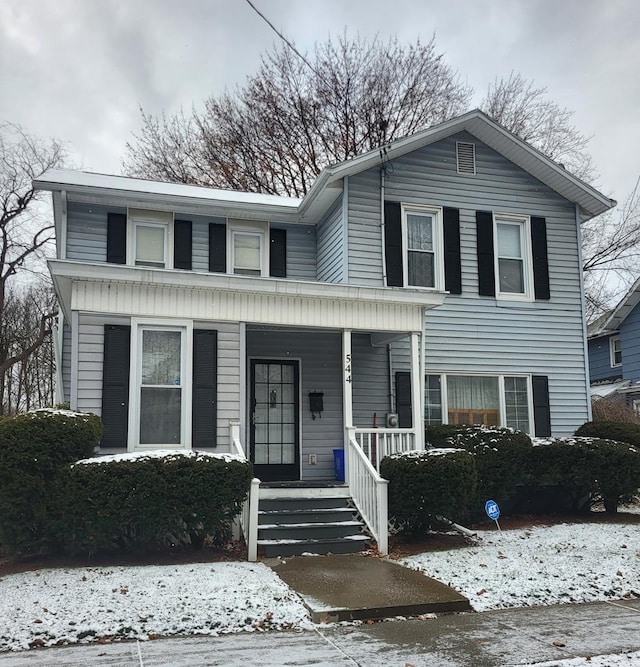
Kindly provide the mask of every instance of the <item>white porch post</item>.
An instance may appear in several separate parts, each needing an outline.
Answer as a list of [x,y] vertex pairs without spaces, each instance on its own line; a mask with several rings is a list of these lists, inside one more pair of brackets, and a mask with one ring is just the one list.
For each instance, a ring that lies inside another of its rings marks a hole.
[[412,421],[415,432],[415,443],[416,449],[424,449],[424,442],[423,405],[421,388],[422,384],[421,380],[422,366],[420,362],[420,348],[418,334],[414,332],[410,335],[411,357],[411,381]]
[[349,472],[348,455],[349,445],[348,440],[350,431],[353,427],[352,394],[352,365],[351,330],[343,330],[343,413],[345,440],[344,444],[345,462],[345,482],[349,485]]

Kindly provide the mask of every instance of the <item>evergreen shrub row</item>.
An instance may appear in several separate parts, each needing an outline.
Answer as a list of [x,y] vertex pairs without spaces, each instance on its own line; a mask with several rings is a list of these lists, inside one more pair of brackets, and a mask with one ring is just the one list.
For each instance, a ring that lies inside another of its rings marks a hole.
[[[616,512],[618,504],[636,492],[640,486],[640,446],[603,437],[581,437],[532,441],[526,434],[511,429],[464,426],[429,427],[427,437],[430,444],[438,443],[439,456],[429,452],[402,454],[388,457],[381,462],[381,473],[389,482],[389,514],[409,532],[421,531],[433,523],[435,516],[441,515],[458,522],[482,518],[486,499],[497,501],[505,513],[525,513],[579,512],[589,508],[594,499],[603,499],[606,512]],[[614,433],[619,437],[634,438],[634,432],[609,429],[599,433]]]
[[221,544],[230,537],[231,523],[241,510],[250,486],[252,471],[250,463],[227,457],[193,452],[177,453],[156,456],[126,455],[116,458],[106,457],[76,464],[71,469],[64,487],[58,493],[61,511],[56,529],[66,552],[73,554],[103,551],[146,551],[163,547],[189,544],[199,549],[207,538],[216,544]]

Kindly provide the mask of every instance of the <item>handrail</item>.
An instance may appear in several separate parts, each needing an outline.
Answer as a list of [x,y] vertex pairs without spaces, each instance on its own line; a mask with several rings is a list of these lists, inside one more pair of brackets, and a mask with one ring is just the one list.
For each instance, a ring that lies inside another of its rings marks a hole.
[[414,429],[386,428],[354,428],[354,437],[356,441],[362,449],[365,455],[371,462],[378,471],[380,462],[385,456],[397,453],[410,451],[416,448],[416,437]]
[[382,478],[376,470],[358,443],[355,438],[355,429],[349,428],[347,432],[347,462],[346,471],[350,494],[359,512],[378,544],[378,550],[383,556],[388,554],[388,481]]
[[[260,480],[253,477],[248,495],[243,504],[242,510],[239,516],[240,525],[244,536],[247,547],[247,559],[252,562],[257,561],[257,536],[258,516],[259,494]],[[230,441],[232,452],[246,461],[246,455],[240,439],[240,422],[237,420],[229,420],[230,432]]]

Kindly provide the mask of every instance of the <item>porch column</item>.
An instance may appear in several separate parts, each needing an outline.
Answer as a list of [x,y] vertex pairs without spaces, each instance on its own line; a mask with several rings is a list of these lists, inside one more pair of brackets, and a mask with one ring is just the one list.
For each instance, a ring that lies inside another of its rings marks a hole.
[[411,389],[412,411],[412,421],[415,432],[415,443],[416,449],[424,449],[424,438],[423,405],[421,387],[422,384],[421,379],[422,367],[420,361],[420,348],[418,334],[414,332],[410,335],[411,358]]
[[345,429],[353,427],[352,396],[352,361],[351,334],[351,330],[343,330],[343,416]]

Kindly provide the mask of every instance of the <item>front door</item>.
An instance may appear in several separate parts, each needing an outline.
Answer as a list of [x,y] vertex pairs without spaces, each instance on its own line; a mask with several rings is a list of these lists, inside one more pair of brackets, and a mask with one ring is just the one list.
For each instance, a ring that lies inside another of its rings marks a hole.
[[263,481],[275,481],[298,480],[300,475],[299,430],[299,367],[297,361],[251,360],[250,435],[250,456],[254,466],[254,475]]

